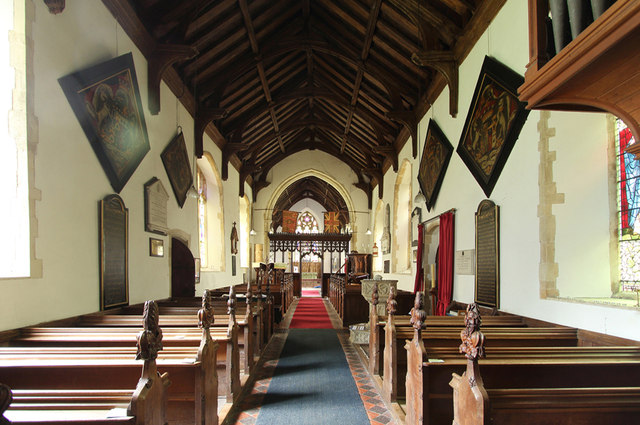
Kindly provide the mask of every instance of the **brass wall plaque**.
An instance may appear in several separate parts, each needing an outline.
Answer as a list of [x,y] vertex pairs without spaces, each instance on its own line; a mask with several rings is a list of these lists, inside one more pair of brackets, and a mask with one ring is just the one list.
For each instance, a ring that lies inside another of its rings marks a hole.
[[100,310],[121,306],[128,305],[128,210],[125,206],[123,200],[117,195],[109,195],[99,202],[99,224],[100,238],[99,242],[100,260]]
[[476,271],[475,302],[482,305],[492,307],[499,308],[499,207],[489,200],[483,200],[479,205],[475,215],[476,235],[475,243],[476,251]]

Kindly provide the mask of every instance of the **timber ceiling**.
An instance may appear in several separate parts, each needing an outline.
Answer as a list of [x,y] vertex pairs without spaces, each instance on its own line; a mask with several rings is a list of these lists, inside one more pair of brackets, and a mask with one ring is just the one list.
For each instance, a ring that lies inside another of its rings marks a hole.
[[413,156],[417,154],[416,141],[417,123],[447,83],[450,89],[450,114],[457,114],[457,68],[506,0],[121,0],[102,0],[149,60],[150,109],[153,114],[159,110],[159,89],[153,89],[153,81],[162,78],[195,116],[197,156],[202,154],[202,134],[206,129],[223,152],[222,176],[226,179],[229,161],[239,170],[241,196],[246,180],[252,185],[254,200],[261,188],[269,184],[265,178],[271,168],[288,156],[306,149],[324,151],[348,165],[358,176],[358,187],[367,193],[370,206],[372,189],[377,183],[382,197],[382,176],[389,167],[398,168],[398,152],[413,134]]
[[327,212],[333,211],[340,212],[339,219],[342,226],[350,222],[349,217],[349,211],[345,201],[338,191],[330,184],[319,178],[311,176],[297,180],[284,190],[275,204],[272,216],[273,229],[276,229],[282,225],[282,211],[288,210],[299,201],[306,199],[313,199],[325,208]]

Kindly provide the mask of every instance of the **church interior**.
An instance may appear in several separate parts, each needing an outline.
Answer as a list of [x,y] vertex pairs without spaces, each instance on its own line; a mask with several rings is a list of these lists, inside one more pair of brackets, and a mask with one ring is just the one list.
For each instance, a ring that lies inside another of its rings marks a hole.
[[2,199],[0,264],[0,423],[74,423],[331,424],[640,423],[640,144],[640,1],[622,0],[3,0],[0,23],[2,160],[0,191]]

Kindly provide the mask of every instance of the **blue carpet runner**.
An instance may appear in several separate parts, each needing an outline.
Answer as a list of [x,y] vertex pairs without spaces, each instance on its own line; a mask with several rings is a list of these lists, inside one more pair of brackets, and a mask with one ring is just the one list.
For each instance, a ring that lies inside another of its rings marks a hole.
[[289,333],[256,422],[257,425],[344,424],[370,424],[357,388],[335,330],[331,329],[291,329]]

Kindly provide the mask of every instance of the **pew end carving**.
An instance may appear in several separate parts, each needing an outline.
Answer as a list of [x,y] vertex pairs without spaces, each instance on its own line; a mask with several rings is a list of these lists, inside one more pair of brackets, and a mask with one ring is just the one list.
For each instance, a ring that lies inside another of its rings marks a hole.
[[142,376],[138,382],[127,410],[127,414],[136,417],[137,424],[154,425],[161,425],[166,423],[167,390],[170,384],[167,372],[161,375],[157,370],[156,362],[158,351],[162,349],[162,332],[159,326],[159,309],[155,301],[146,301],[144,306],[143,321],[144,329],[138,334],[136,359],[144,361]]
[[426,350],[422,338],[422,332],[426,318],[426,313],[424,310],[424,294],[419,291],[416,294],[414,306],[411,313],[411,324],[414,330],[412,341],[407,341],[405,348],[407,351],[407,364],[412,366],[408,368],[406,379],[406,403],[407,407],[406,424],[410,425],[423,423],[423,419],[427,413],[423,407],[424,394],[423,379],[422,379],[424,363],[428,360]]
[[211,299],[211,294],[208,289],[204,291],[202,298],[202,307],[198,312],[198,326],[202,331],[202,338],[197,355],[196,360],[208,366],[203,368],[204,372],[197,376],[195,386],[196,392],[202,395],[199,400],[195,400],[196,406],[195,405],[196,418],[204,418],[205,421],[203,425],[218,425],[218,385],[217,362],[217,353],[219,346],[218,342],[213,340],[210,333],[210,328],[214,321],[214,309]]
[[453,389],[454,394],[453,398],[454,402],[453,412],[454,416],[453,425],[482,425],[489,423],[488,416],[484,413],[489,411],[489,398],[478,368],[478,359],[484,356],[484,336],[480,330],[481,318],[476,303],[471,303],[467,308],[465,319],[465,327],[461,332],[461,343],[459,350],[467,359],[467,368],[462,376],[452,373],[452,379],[449,384]]

